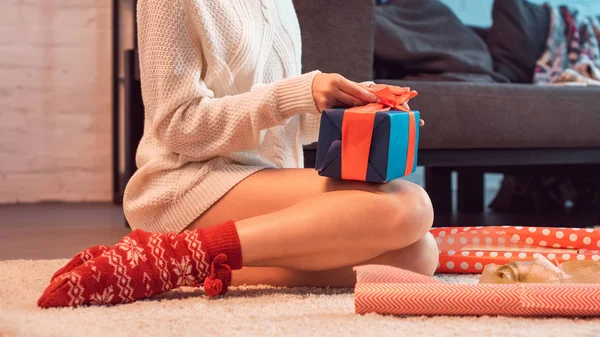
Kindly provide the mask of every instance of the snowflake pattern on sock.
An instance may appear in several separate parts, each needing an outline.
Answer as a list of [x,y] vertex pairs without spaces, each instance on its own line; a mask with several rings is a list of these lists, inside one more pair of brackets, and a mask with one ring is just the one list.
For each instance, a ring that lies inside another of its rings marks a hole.
[[186,230],[180,234],[170,233],[152,233],[136,230],[123,238],[111,248],[103,246],[95,246],[81,252],[54,274],[49,285],[38,301],[38,306],[45,307],[78,306],[89,304],[120,304],[151,297],[182,286],[203,286],[207,295],[212,297],[226,293],[231,280],[231,270],[242,268],[241,248],[235,224],[231,221],[205,229]]

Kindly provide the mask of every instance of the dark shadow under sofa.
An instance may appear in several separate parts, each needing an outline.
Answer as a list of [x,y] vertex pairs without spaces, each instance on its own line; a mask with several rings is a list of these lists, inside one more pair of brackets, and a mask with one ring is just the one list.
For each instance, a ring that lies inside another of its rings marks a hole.
[[[335,72],[357,81],[373,80],[377,82],[411,87],[419,92],[419,96],[411,101],[411,107],[419,110],[427,124],[421,131],[419,145],[419,165],[425,167],[425,185],[438,214],[449,214],[454,208],[460,212],[480,212],[484,210],[484,172],[513,173],[537,175],[566,172],[600,177],[600,90],[595,88],[538,86],[529,84],[449,82],[445,81],[400,81],[388,78],[376,78],[373,72],[375,40],[375,1],[363,0],[338,0],[321,2],[316,7],[313,2],[294,0],[301,26],[303,45],[303,67],[305,71],[319,69],[324,72]],[[314,144],[305,148],[305,166],[313,167],[316,148]],[[456,205],[452,205],[451,172],[458,173]]]

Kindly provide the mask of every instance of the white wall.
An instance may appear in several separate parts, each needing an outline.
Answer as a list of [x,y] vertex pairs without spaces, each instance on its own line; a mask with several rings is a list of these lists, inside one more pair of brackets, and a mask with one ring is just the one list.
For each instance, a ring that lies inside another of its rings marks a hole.
[[0,202],[29,202],[53,200],[66,201],[107,201],[111,199],[110,46],[110,0],[1,0],[0,8]]
[[[491,25],[491,9],[494,0],[441,0],[454,10],[457,14],[466,24],[486,27]],[[571,6],[578,6],[592,13],[600,14],[600,0],[530,0],[530,2],[542,4],[542,3],[559,4],[568,4]]]

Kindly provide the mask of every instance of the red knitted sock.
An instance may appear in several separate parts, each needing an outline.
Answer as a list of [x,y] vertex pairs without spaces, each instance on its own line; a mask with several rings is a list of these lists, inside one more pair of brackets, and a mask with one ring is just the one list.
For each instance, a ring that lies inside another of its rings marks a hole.
[[64,273],[68,272],[82,264],[87,261],[98,256],[110,248],[102,245],[97,245],[99,246],[94,246],[84,250],[80,252],[74,257],[63,267],[56,272],[51,278],[51,282],[57,277]]
[[242,268],[242,258],[240,244],[234,222],[228,222],[211,228],[186,231],[180,234],[170,233],[166,234],[152,233],[137,230],[126,236],[111,248],[96,246],[81,252],[55,274],[46,290],[37,302],[40,307],[78,306],[88,304],[115,304],[131,302],[139,299],[148,298],[182,286],[192,286],[203,285],[207,295],[212,297],[226,293],[231,280],[231,270]]

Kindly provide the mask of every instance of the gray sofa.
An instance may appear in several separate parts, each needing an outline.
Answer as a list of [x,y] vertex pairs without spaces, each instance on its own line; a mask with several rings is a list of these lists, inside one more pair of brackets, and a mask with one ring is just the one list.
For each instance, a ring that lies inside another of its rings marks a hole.
[[[314,2],[294,0],[303,36],[303,67],[305,71],[316,69],[326,72],[335,72],[357,81],[371,80],[415,88],[420,94],[410,105],[419,110],[427,124],[421,131],[419,150],[419,165],[426,167],[425,184],[438,213],[450,213],[453,208],[451,194],[451,172],[458,172],[458,189],[456,210],[461,211],[478,212],[483,210],[484,181],[482,176],[487,172],[527,172],[535,174],[565,171],[600,176],[600,90],[595,88],[569,87],[544,87],[531,85],[466,83],[462,82],[406,82],[383,78],[373,78],[373,62],[375,35],[374,18],[375,0],[329,0],[316,6]],[[314,166],[315,144],[305,149],[306,166]]]

